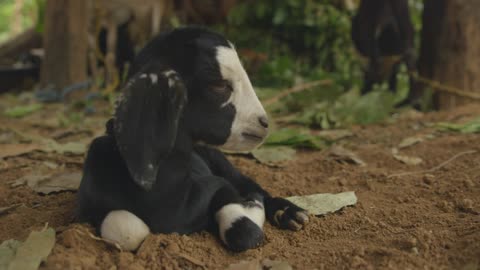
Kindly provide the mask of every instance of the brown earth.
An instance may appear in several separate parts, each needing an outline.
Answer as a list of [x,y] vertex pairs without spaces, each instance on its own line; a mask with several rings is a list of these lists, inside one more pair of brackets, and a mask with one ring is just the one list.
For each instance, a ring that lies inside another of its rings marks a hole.
[[[267,224],[265,242],[262,247],[237,254],[225,250],[216,238],[206,232],[189,235],[150,235],[136,253],[121,252],[113,246],[92,237],[93,230],[89,226],[71,223],[75,206],[75,193],[67,192],[41,196],[25,186],[11,187],[10,182],[29,173],[57,170],[47,166],[45,161],[58,164],[62,170],[80,171],[83,157],[33,152],[0,161],[0,207],[22,204],[17,208],[0,215],[0,241],[12,238],[23,240],[31,230],[38,229],[47,223],[57,230],[56,245],[42,269],[223,269],[235,262],[267,259],[285,261],[297,269],[480,269],[480,135],[438,132],[431,124],[440,121],[462,122],[480,114],[480,107],[470,106],[453,111],[421,115],[403,114],[390,124],[351,128],[355,135],[340,142],[346,148],[353,150],[368,165],[362,166],[340,163],[329,156],[327,151],[302,151],[284,167],[274,168],[263,165],[250,158],[242,156],[231,156],[231,160],[244,172],[255,179],[275,196],[284,196],[331,192],[355,191],[358,197],[357,205],[323,217],[314,217],[305,229],[295,232],[278,230]],[[52,124],[39,113],[20,121],[0,116],[0,135],[11,129],[21,132],[35,133],[39,136],[56,136],[59,141],[89,140],[103,129],[102,118],[90,125],[89,130],[71,129]],[[392,157],[391,149],[408,136],[433,134],[432,138],[399,151],[403,154],[422,158],[424,162],[415,166],[403,164]],[[440,168],[427,173],[423,172],[390,178],[392,174],[428,170],[457,155],[471,149],[478,152],[461,155]]]

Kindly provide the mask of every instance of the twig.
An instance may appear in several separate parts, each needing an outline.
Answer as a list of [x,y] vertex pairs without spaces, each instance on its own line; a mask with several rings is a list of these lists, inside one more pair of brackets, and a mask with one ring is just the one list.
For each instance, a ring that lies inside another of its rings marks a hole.
[[186,254],[175,254],[178,256],[200,267],[205,268],[205,264],[200,261],[197,259],[190,256]]
[[435,171],[447,165],[447,164],[464,155],[477,153],[477,151],[475,150],[468,150],[470,151],[465,151],[457,154],[449,159],[438,165],[430,169],[421,171],[411,172],[407,172],[389,175],[387,178],[391,178],[395,177],[411,175],[419,174],[430,173]]
[[119,244],[112,241],[111,241],[98,237],[87,231],[85,231],[78,229],[73,229],[77,232],[81,234],[86,235],[91,238],[95,240],[103,242],[109,245],[111,245],[118,249],[121,253],[123,250]]
[[409,72],[410,75],[416,80],[430,86],[430,88],[431,86],[433,91],[441,91],[456,95],[462,97],[470,98],[471,99],[480,100],[480,94],[478,94],[472,91],[473,92],[465,91],[465,90],[450,86],[445,85],[440,83],[440,82],[423,77],[418,74],[419,73],[413,72]]
[[262,102],[264,106],[268,106],[271,105],[281,99],[291,94],[300,92],[317,86],[324,85],[332,84],[332,80],[327,79],[325,80],[320,80],[297,85],[291,88],[289,88],[283,91],[277,95],[263,102]]
[[6,214],[15,209],[19,207],[25,205],[22,203],[17,203],[19,204],[15,204],[5,207],[1,207],[0,210],[0,215]]

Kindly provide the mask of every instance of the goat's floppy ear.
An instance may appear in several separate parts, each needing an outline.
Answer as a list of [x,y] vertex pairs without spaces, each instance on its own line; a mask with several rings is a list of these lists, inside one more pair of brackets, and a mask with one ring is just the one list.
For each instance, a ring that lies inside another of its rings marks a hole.
[[156,180],[158,168],[161,161],[167,157],[175,144],[179,119],[182,113],[183,108],[187,101],[187,90],[175,71],[156,65],[148,65],[130,79],[123,91],[123,95],[119,100],[115,112],[114,133],[120,153],[125,161],[129,171],[135,182],[146,190],[150,190]]

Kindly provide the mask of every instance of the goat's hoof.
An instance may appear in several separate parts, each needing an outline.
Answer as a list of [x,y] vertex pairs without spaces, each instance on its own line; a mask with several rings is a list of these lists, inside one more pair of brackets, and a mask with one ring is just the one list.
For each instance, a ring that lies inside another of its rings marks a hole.
[[247,217],[243,217],[235,221],[229,229],[225,231],[224,241],[228,248],[233,251],[240,252],[260,246],[263,242],[264,238],[264,234],[261,228]]
[[289,229],[295,231],[301,230],[309,221],[308,212],[292,203],[284,199],[280,198],[275,198],[268,203],[273,204],[273,209],[277,209],[275,210],[271,219],[271,222],[278,227],[284,229]]

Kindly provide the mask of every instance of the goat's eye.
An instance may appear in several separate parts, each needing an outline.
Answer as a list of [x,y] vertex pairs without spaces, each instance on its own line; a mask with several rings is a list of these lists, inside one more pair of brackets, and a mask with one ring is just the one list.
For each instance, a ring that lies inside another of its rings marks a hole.
[[225,90],[230,91],[228,92],[233,92],[233,86],[231,82],[227,81],[225,81]]
[[222,82],[218,84],[213,87],[213,90],[218,93],[228,93],[233,92],[233,86],[231,82],[227,81],[222,81]]

